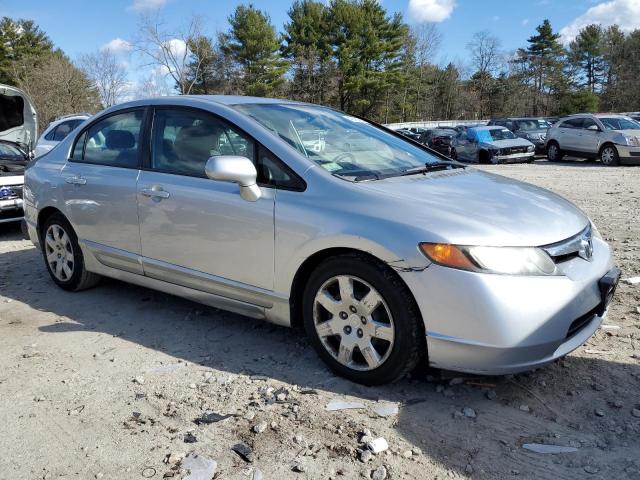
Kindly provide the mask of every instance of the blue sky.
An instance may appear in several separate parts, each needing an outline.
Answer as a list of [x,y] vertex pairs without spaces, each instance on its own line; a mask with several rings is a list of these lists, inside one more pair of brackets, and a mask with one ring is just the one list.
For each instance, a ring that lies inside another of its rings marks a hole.
[[[436,58],[437,64],[452,61],[466,61],[468,57],[466,46],[474,33],[480,30],[489,30],[501,40],[503,49],[508,52],[526,44],[526,39],[534,33],[535,26],[548,17],[554,28],[564,33],[567,40],[581,27],[590,23],[619,23],[626,29],[640,28],[640,0],[384,0],[380,0],[388,12],[401,12],[408,24],[435,23],[442,36],[442,43]],[[227,29],[227,17],[241,1],[229,0],[109,0],[96,1],[79,0],[0,0],[0,14],[16,18],[29,18],[35,20],[51,39],[74,60],[79,54],[97,50],[115,39],[129,40],[135,37],[138,14],[159,9],[170,25],[181,25],[192,14],[203,14],[205,21],[204,29],[210,34]],[[252,3],[267,12],[279,30],[286,21],[291,0],[260,0]],[[128,65],[141,65],[140,59],[129,56]],[[132,68],[132,80],[140,75],[140,69]]]

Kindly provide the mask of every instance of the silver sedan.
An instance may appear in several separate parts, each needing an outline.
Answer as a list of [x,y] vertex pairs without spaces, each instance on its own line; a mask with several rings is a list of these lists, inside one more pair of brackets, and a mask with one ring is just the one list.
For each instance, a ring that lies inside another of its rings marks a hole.
[[424,357],[434,367],[485,374],[499,374],[535,368],[560,358],[586,341],[601,324],[619,277],[609,248],[585,214],[565,199],[543,189],[464,166],[376,124],[324,107],[287,101],[245,97],[187,96],[134,101],[108,109],[83,123],[49,153],[38,159],[26,172],[25,213],[30,239],[39,247],[52,280],[63,289],[77,291],[95,285],[103,275],[287,326],[303,326],[322,359],[337,373],[364,384],[390,383],[413,369]]

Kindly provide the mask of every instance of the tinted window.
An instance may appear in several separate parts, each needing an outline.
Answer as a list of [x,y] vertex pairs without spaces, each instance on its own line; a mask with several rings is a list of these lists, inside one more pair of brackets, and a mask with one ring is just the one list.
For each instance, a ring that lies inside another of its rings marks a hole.
[[250,138],[213,115],[203,111],[187,109],[158,109],[154,115],[152,147],[152,168],[163,172],[194,176],[205,176],[204,170],[206,162],[211,156],[222,155],[235,155],[247,157],[255,163],[254,144]]
[[582,128],[585,129],[594,130],[598,130],[599,128],[594,120],[590,118],[583,118]]
[[55,129],[53,139],[55,141],[60,141],[64,139],[77,125],[77,121],[67,121],[69,122],[64,122],[58,125]]
[[[82,162],[128,168],[136,168],[138,164],[138,153],[141,136],[141,128],[144,115],[144,110],[136,110],[110,116],[92,125],[87,132],[86,143]],[[76,145],[74,149],[74,159]]]
[[57,126],[56,128],[55,126],[52,130],[45,135],[45,139],[49,141],[52,141],[54,138]]
[[572,119],[564,121],[560,126],[560,127],[565,128],[582,128],[583,119],[581,118],[574,118],[576,119]]

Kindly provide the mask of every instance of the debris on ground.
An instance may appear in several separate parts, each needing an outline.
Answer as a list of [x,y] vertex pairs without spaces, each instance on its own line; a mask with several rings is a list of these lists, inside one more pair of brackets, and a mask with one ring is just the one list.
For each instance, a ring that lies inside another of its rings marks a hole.
[[337,399],[333,399],[326,405],[325,409],[329,411],[334,411],[354,409],[364,409],[365,405],[360,402],[355,402],[345,401]]
[[211,480],[215,475],[217,468],[217,461],[195,454],[190,454],[183,459],[181,466],[189,473],[183,480]]
[[555,445],[532,443],[522,444],[522,446],[524,449],[532,451],[536,453],[545,454],[553,454],[570,453],[578,451],[578,449],[574,447],[568,446]]

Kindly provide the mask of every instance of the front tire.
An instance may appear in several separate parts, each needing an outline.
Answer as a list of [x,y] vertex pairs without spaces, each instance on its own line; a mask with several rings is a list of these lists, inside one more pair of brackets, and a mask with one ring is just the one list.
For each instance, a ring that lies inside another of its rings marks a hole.
[[334,372],[355,382],[367,385],[380,385],[400,379],[412,370],[426,352],[422,320],[412,295],[396,273],[380,262],[358,254],[349,254],[334,257],[325,261],[311,274],[303,295],[303,313],[305,329],[319,355]]
[[554,162],[558,162],[562,160],[563,154],[557,142],[553,141],[554,142],[550,142],[547,148],[547,160]]
[[605,145],[602,149],[600,153],[600,160],[603,165],[608,166],[619,166],[619,157],[617,149],[612,145]]
[[47,269],[52,279],[60,288],[70,291],[77,291],[89,288],[97,284],[100,279],[99,275],[87,271],[84,264],[84,259],[75,233],[71,225],[62,214],[54,213],[44,223],[42,233],[42,251]]

